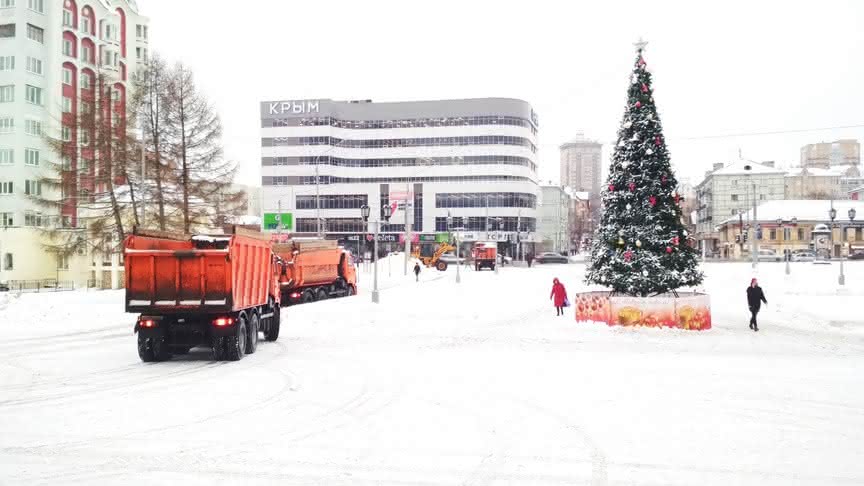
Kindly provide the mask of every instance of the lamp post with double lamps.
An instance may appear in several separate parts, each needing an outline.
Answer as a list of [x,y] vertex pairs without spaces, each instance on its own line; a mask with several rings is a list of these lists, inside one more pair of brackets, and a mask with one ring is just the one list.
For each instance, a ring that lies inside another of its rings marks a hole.
[[[461,282],[460,268],[459,255],[459,249],[458,230],[461,228],[456,228],[456,233],[454,239],[456,250],[456,284]],[[452,216],[448,210],[447,220],[447,224],[448,232],[450,232],[452,225]]]
[[[373,248],[374,268],[373,275],[373,280],[372,303],[379,303],[378,276],[378,242],[382,218],[385,222],[390,220],[391,212],[391,207],[387,205],[382,208],[382,212],[377,221],[373,222],[375,225]],[[368,223],[371,209],[368,205],[363,205],[361,208],[361,214],[364,222]]]
[[[845,257],[842,255],[842,251],[841,249],[840,262],[840,274],[838,280],[839,285],[845,285],[844,262]],[[856,216],[856,212],[855,208],[850,208],[847,214],[851,225],[853,223]],[[846,230],[841,230],[841,245],[846,244]],[[831,211],[834,211],[833,207]]]

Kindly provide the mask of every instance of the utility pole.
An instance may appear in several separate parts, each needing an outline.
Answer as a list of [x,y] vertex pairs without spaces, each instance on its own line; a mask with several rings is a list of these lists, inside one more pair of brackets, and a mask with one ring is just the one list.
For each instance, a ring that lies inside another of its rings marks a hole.
[[[319,173],[320,161],[320,156],[316,161],[315,167],[316,183],[316,212],[317,234],[318,238],[322,238],[322,227],[321,223],[320,202],[320,177]],[[280,222],[281,225],[281,219]]]
[[408,276],[408,267],[411,245],[413,210],[409,216],[409,209],[411,193],[409,190],[410,182],[406,182],[406,191],[404,211],[405,213],[405,238],[404,275]]
[[280,237],[276,239],[278,240],[281,239],[282,221],[282,203],[280,198],[277,203],[278,204],[277,221],[277,235]]
[[757,268],[758,262],[758,235],[760,226],[758,222],[757,211],[756,183],[754,182],[752,183],[753,193],[753,225],[754,233],[752,243],[752,268]]

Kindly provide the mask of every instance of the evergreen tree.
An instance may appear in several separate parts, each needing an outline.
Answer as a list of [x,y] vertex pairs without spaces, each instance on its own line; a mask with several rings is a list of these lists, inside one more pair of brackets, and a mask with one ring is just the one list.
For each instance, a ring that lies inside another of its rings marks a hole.
[[603,212],[592,247],[591,264],[585,277],[588,282],[611,287],[613,291],[638,296],[647,296],[672,291],[681,287],[698,285],[704,278],[698,267],[697,251],[687,244],[688,234],[683,223],[676,178],[672,171],[668,151],[654,100],[650,74],[642,55],[645,44],[640,42],[637,46],[637,56],[628,93],[628,101],[612,159],[607,190],[602,194]]

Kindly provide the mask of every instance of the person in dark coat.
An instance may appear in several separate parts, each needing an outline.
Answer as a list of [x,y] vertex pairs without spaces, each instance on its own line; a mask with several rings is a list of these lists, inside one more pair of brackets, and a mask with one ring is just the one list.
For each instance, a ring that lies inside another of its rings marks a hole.
[[534,258],[532,254],[528,254],[528,255],[526,258],[528,267],[530,268],[532,265],[533,260]]
[[419,283],[419,273],[421,272],[421,268],[419,264],[419,262],[415,262],[415,265],[413,270],[415,274],[415,281],[418,281]]
[[763,302],[767,305],[767,301],[762,288],[758,286],[757,279],[753,278],[750,285],[747,289],[747,298],[749,309],[751,313],[750,326],[749,326],[751,330],[758,331],[758,326],[756,318]]
[[564,310],[565,302],[567,298],[566,290],[562,283],[556,278],[553,281],[553,285],[550,297],[556,309],[556,316],[564,316]]

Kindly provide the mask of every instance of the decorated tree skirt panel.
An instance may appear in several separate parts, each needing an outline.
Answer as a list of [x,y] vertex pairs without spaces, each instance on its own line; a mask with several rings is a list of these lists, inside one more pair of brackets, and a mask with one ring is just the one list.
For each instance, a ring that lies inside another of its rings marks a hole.
[[680,292],[676,295],[671,293],[648,297],[636,297],[597,291],[576,294],[574,305],[576,313],[576,320],[582,322],[603,322],[609,325],[679,328],[689,330],[706,330],[711,328],[710,299],[706,294],[687,292]]

